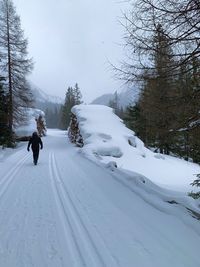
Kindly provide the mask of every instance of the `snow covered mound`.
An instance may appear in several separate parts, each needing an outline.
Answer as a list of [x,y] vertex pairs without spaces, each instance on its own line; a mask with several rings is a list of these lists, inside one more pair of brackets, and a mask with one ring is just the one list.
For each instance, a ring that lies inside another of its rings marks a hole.
[[99,160],[109,166],[111,165],[123,169],[139,173],[145,176],[158,185],[163,187],[185,192],[193,190],[190,184],[195,178],[195,174],[200,173],[200,167],[196,164],[191,163],[170,156],[154,153],[145,147],[143,142],[139,138],[135,136],[135,133],[126,127],[121,119],[113,113],[112,109],[108,107],[100,105],[78,105],[72,108],[72,112],[77,118],[80,132],[82,136],[84,144],[82,151],[89,157],[94,160]]
[[43,119],[45,117],[45,113],[42,111],[38,109],[31,108],[27,108],[23,110],[27,115],[27,120],[24,124],[17,127],[16,126],[15,133],[18,135],[16,136],[22,137],[27,136],[31,136],[34,131],[37,131],[37,128],[36,119],[38,119],[41,115]]

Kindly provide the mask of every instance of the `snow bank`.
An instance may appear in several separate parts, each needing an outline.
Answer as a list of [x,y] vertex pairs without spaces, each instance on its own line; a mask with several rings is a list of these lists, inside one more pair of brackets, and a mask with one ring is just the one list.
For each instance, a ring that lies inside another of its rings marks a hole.
[[126,127],[120,118],[114,114],[111,108],[100,105],[78,105],[72,108],[72,113],[76,115],[79,125],[80,132],[83,138],[84,147],[80,150],[93,160],[99,161],[107,165],[116,166],[121,169],[136,172],[149,178],[153,182],[162,187],[184,192],[188,192],[195,189],[190,184],[195,178],[195,174],[200,173],[200,167],[196,164],[191,163],[174,157],[154,153],[145,147],[143,142],[135,136],[135,133]]
[[22,125],[16,127],[15,131],[16,135],[20,137],[27,136],[31,136],[34,131],[37,131],[36,119],[40,118],[38,117],[40,116],[45,117],[45,113],[42,111],[38,109],[31,108],[27,108],[23,110],[27,115],[27,121]]

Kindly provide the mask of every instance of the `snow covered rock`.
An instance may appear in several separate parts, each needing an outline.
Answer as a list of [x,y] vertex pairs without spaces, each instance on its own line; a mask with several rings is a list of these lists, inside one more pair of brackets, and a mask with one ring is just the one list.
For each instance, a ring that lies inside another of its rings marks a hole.
[[[27,120],[21,125],[16,126],[15,131],[17,137],[27,137],[31,136],[34,131],[38,131],[37,126],[37,120],[41,117],[44,123],[44,127],[45,125],[45,113],[42,111],[38,109],[31,108],[27,108],[23,110],[25,112],[27,116]],[[44,134],[46,134],[46,127],[44,130]]]
[[117,163],[114,161],[110,161],[110,162],[106,164],[106,168],[111,169],[109,170],[114,171],[117,167]]
[[195,189],[190,185],[193,181],[195,177],[194,175],[200,173],[200,166],[174,157],[155,153],[145,147],[143,142],[135,135],[135,133],[126,127],[121,119],[113,113],[112,109],[106,106],[100,105],[77,105],[72,108],[72,112],[76,117],[78,130],[84,145],[81,151],[88,157],[96,162],[100,162],[106,165],[114,161],[120,169],[132,171],[140,174],[146,177],[158,185],[166,188],[184,192],[187,193]]
[[145,147],[144,146],[143,142],[137,138],[133,132],[125,127],[121,119],[118,118],[113,112],[111,108],[105,106],[97,105],[79,105],[72,108],[72,112],[76,117],[80,134],[83,138],[83,142],[85,145],[84,149],[89,149],[92,155],[101,158],[108,158],[110,159],[105,161],[108,163],[111,158],[119,158],[123,157],[127,147],[131,146],[135,149],[139,147],[140,149],[140,153],[142,156],[145,152],[141,150]]

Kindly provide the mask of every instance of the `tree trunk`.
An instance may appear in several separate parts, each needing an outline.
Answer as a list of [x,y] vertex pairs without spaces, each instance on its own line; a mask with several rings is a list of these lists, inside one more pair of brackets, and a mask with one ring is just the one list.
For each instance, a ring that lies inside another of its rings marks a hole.
[[10,42],[10,33],[9,20],[9,16],[8,3],[7,6],[7,46],[8,64],[8,74],[9,92],[9,100],[8,111],[8,115],[9,127],[10,133],[12,136],[13,126],[13,99],[12,84],[11,67],[11,59]]

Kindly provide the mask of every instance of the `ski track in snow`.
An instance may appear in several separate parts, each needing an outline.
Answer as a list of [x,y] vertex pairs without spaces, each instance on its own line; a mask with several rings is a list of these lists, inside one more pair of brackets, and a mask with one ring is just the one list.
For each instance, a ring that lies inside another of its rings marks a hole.
[[26,155],[16,163],[14,167],[11,168],[8,172],[3,178],[0,182],[0,201],[2,197],[6,192],[10,186],[14,181],[14,179],[17,174],[20,170],[23,165],[23,164],[29,157],[29,155]]
[[[107,256],[108,252],[106,247],[105,249],[104,247],[103,256],[100,255],[97,245],[99,242],[102,251],[102,244],[101,240],[97,242],[97,238],[94,243],[93,237],[94,239],[94,231],[92,237],[90,233],[91,229],[88,228],[89,224],[84,222],[83,219],[84,217],[81,216],[77,208],[77,204],[72,198],[62,179],[60,173],[59,175],[59,170],[56,163],[54,153],[50,155],[50,172],[52,181],[52,185],[54,193],[55,198],[58,205],[58,209],[60,210],[60,215],[61,219],[65,218],[66,219],[63,223],[67,222],[70,232],[65,231],[67,238],[70,234],[72,238],[71,247],[72,243],[76,249],[76,254],[72,256],[79,261],[77,266],[108,266],[112,267],[113,266],[117,266],[115,261],[113,261],[112,257]],[[103,261],[106,255],[106,262]]]
[[129,190],[128,186],[117,180],[108,171],[85,158],[79,154],[77,149],[67,142],[67,139],[63,132],[55,131],[49,131],[49,136],[43,138],[44,148],[41,152],[38,166],[33,166],[31,153],[27,153],[25,146],[0,163],[1,172],[0,177],[0,267],[170,267],[195,267],[200,266],[200,260],[198,254],[200,239],[200,229],[199,222],[191,217],[186,212],[184,221],[174,211],[170,213],[170,209],[176,209],[176,207],[166,203],[163,209],[159,209],[159,205],[153,205],[148,197],[137,193],[137,190]]

